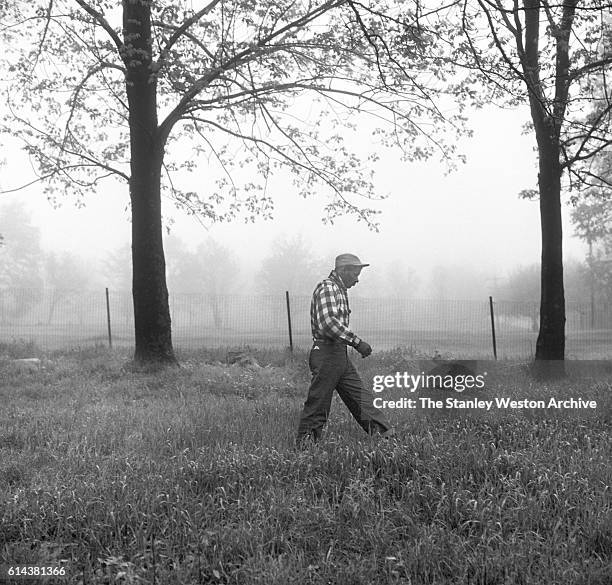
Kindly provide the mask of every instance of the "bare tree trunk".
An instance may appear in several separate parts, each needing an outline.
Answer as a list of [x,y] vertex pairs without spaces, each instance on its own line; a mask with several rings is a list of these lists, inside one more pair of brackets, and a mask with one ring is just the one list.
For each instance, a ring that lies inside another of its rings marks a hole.
[[171,340],[171,322],[169,309],[162,238],[160,186],[164,147],[158,128],[156,93],[157,81],[151,67],[151,25],[150,2],[146,0],[123,0],[123,21],[125,40],[126,81],[129,111],[131,159],[130,195],[132,211],[132,244],[133,278],[132,288],[134,307],[135,331],[135,361],[140,362],[163,362],[176,363]]
[[552,104],[546,99],[540,75],[540,25],[543,9],[540,0],[524,0],[525,20],[524,51],[522,55],[523,70],[529,93],[530,108],[538,146],[539,170],[538,179],[542,244],[541,265],[540,327],[536,344],[535,371],[539,376],[552,377],[564,374],[565,333],[565,305],[563,275],[561,202],[561,191],[560,134],[568,97],[568,41],[571,30],[575,0],[569,0],[564,10],[563,22],[558,35],[555,71],[556,75],[555,96]]
[[565,304],[563,274],[562,240],[561,193],[561,167],[559,161],[560,148],[555,131],[549,126],[550,132],[548,137],[538,139],[539,155],[539,179],[541,234],[542,240],[541,271],[540,327],[536,345],[536,360],[560,362],[554,365],[550,363],[549,374],[563,374],[563,362],[565,355]]

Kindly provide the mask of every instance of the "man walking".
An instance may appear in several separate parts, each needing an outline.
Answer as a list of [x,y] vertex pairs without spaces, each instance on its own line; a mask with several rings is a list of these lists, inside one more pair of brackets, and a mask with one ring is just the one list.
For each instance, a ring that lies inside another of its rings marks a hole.
[[349,306],[347,290],[356,284],[362,268],[370,265],[361,263],[358,257],[352,254],[340,254],[335,261],[335,268],[327,278],[318,283],[313,293],[310,310],[313,345],[309,355],[309,363],[312,379],[299,424],[297,435],[298,445],[308,439],[319,440],[329,415],[333,392],[337,390],[341,398],[355,419],[365,431],[371,434],[377,433],[388,436],[392,431],[382,412],[373,406],[373,395],[370,390],[366,390],[360,377],[347,354],[347,346],[353,346],[364,358],[371,354],[372,348],[349,329]]

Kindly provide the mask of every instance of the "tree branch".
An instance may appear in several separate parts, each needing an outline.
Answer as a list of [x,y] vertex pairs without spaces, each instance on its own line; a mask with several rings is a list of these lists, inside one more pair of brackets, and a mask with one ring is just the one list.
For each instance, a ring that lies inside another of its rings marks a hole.
[[[489,9],[485,6],[491,3],[484,0],[477,0],[484,13],[495,45],[509,69],[516,77],[519,80],[525,82],[529,86],[524,74],[518,68],[514,63],[504,48],[499,36]],[[520,37],[520,30],[517,24],[517,28],[513,27],[509,31],[515,30],[519,38],[515,37],[517,44],[517,52],[519,55],[519,59],[521,59],[521,53],[522,41]],[[498,9],[496,5],[495,7],[496,11]]]
[[124,45],[121,39],[115,30],[110,25],[102,13],[96,10],[83,0],[74,0],[80,5],[83,10],[93,17],[96,22],[105,30],[116,46],[123,61],[123,53]]
[[[183,34],[185,38],[187,38],[198,47],[214,62],[215,56],[206,46],[206,45],[192,33],[188,31],[184,31]],[[178,27],[174,25],[169,24],[159,21],[152,21],[152,25],[162,29],[166,29],[176,31]],[[157,61],[160,69],[163,65],[160,56]]]
[[[88,164],[86,165],[70,165],[70,168],[76,168],[79,166],[95,166],[103,169],[124,179],[129,181],[129,176],[123,172],[109,165],[96,160],[96,159],[80,152],[68,150],[65,147],[59,151],[85,160]],[[32,124],[26,120],[18,116],[13,112],[13,117],[22,124],[36,134],[40,135],[40,137],[54,147],[57,148],[61,146],[59,142],[51,135],[37,128]],[[61,159],[50,157],[45,155],[45,159],[50,162],[51,166],[58,167],[50,176],[60,171],[60,166],[58,162]],[[36,149],[39,154],[42,155],[41,149]],[[26,140],[22,138],[26,145],[30,146]]]
[[[602,110],[594,121],[588,125],[587,133],[583,137],[581,144],[571,158],[567,158],[563,165],[565,168],[569,167],[576,162],[580,160],[585,160],[593,157],[598,153],[605,149],[611,143],[609,141],[601,147],[597,148],[596,151],[590,153],[584,156],[581,154],[586,148],[589,141],[592,140],[595,133],[604,119],[608,118],[612,110],[612,104],[608,104],[608,106]],[[570,138],[568,142],[576,139]]]
[[306,164],[293,157],[270,142],[266,140],[234,131],[214,121],[200,118],[195,116],[188,116],[183,119],[195,121],[210,125],[219,130],[244,142],[252,142],[262,153],[261,146],[269,149],[295,168],[298,168],[316,176],[324,182],[342,201],[347,208],[356,213],[365,221],[369,224],[371,223],[367,216],[363,211],[347,201],[335,182],[342,183],[341,178],[331,173],[327,173],[320,170],[315,166],[310,163]]
[[77,101],[80,93],[86,84],[92,77],[106,69],[116,69],[120,71],[124,74],[126,73],[125,69],[112,63],[100,63],[88,71],[85,76],[75,88],[70,100],[70,110],[68,118],[65,125],[64,136],[60,150],[63,150],[65,143],[66,143],[70,124],[74,115],[75,110],[77,106]]
[[612,65],[612,54],[611,56],[589,63],[570,72],[568,76],[568,82],[570,83],[581,77],[587,73],[598,69],[602,69],[607,66]]
[[567,101],[569,90],[569,67],[570,63],[569,50],[569,41],[572,29],[575,11],[578,0],[567,0],[563,7],[563,13],[560,25],[557,28],[553,35],[556,39],[555,93],[553,105],[553,118],[558,128],[560,129],[564,119],[567,105]]
[[159,67],[163,66],[168,53],[173,46],[184,33],[186,33],[189,28],[212,10],[221,0],[212,0],[210,3],[187,19],[179,26],[176,29],[162,48],[157,63]]
[[30,71],[34,71],[41,55],[48,31],[51,19],[51,13],[53,8],[53,4],[54,0],[49,0],[49,2],[46,13],[46,20],[45,25],[40,43],[38,44],[38,48]]
[[162,140],[166,139],[174,125],[182,117],[191,101],[224,71],[236,68],[241,64],[259,57],[271,50],[267,46],[275,39],[293,30],[305,26],[334,7],[342,5],[346,0],[329,0],[276,31],[271,31],[269,35],[228,59],[222,64],[214,68],[194,82],[190,88],[185,93],[173,110],[169,113],[160,125],[160,132]]

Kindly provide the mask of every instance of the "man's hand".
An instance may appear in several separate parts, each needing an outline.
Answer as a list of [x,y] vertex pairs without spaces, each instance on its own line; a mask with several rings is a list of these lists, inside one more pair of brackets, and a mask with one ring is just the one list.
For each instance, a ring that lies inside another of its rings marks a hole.
[[362,340],[361,340],[359,344],[355,348],[360,354],[363,358],[367,357],[372,353],[372,349],[370,345],[366,342]]

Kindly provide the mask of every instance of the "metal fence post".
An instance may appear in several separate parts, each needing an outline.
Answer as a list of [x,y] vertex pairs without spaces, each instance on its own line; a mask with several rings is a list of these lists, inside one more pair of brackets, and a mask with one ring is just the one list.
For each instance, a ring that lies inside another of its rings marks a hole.
[[107,288],[105,289],[106,301],[107,323],[108,336],[109,348],[112,348],[112,344],[111,323],[110,309],[109,296],[109,289]]
[[493,305],[493,301],[492,296],[489,296],[490,313],[491,323],[492,337],[493,351],[495,360],[497,360],[496,336],[495,329],[494,310]]
[[289,293],[290,292],[286,291],[286,303],[287,311],[288,325],[289,339],[290,351],[293,352],[292,328],[291,319],[290,302],[289,297]]

